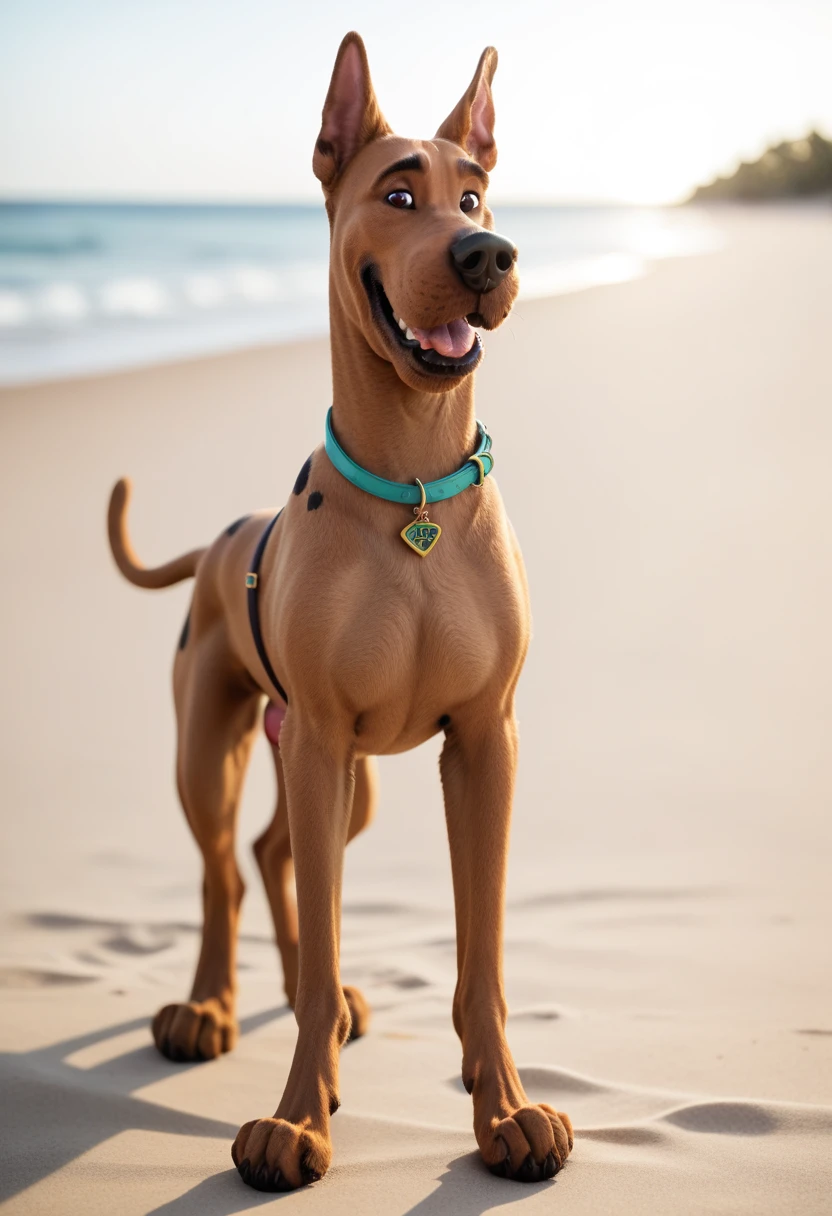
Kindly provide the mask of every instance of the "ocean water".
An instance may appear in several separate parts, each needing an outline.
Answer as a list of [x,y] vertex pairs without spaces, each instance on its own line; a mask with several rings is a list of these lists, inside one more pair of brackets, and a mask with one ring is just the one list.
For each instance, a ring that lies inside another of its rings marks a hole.
[[[328,229],[322,205],[180,205],[32,203],[0,203],[0,384],[14,384],[110,370],[326,333],[328,325],[327,296]],[[695,209],[649,209],[626,207],[494,207],[497,230],[512,238],[520,252],[521,293],[527,299],[635,277],[657,259],[702,253],[719,246],[723,238],[710,215]]]

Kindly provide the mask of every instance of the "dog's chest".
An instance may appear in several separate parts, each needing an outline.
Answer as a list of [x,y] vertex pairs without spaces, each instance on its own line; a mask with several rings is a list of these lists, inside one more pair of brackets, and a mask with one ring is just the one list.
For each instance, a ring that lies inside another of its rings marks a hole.
[[528,602],[522,565],[495,491],[441,512],[442,536],[435,550],[423,557],[409,550],[397,535],[382,533],[388,518],[369,511],[364,518],[348,512],[349,502],[338,504],[339,483],[323,485],[324,504],[342,508],[333,514],[336,524],[324,531],[319,511],[303,511],[282,543],[280,567],[275,570],[275,651],[283,660],[287,689],[299,688],[320,717],[349,718],[368,753],[380,754],[414,747],[437,731],[440,720],[481,697],[499,699],[515,680],[528,642]]
[[468,569],[458,568],[418,595],[405,585],[376,587],[372,600],[363,597],[342,620],[330,659],[341,697],[357,709],[368,750],[379,752],[409,748],[435,732],[439,718],[509,682],[525,647],[527,629],[524,601],[516,586],[500,580],[478,577]]

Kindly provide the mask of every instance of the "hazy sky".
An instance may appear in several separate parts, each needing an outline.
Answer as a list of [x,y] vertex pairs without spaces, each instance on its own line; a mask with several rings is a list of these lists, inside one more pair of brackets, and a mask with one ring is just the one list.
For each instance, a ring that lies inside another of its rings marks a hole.
[[658,202],[676,199],[697,182],[731,168],[738,157],[756,156],[771,139],[800,136],[812,125],[832,134],[832,0],[478,0],[469,4],[425,0],[409,5],[386,0],[224,0],[0,0],[0,195],[224,199],[303,199],[320,197],[309,163],[339,38],[350,28],[358,28],[367,45],[377,93],[389,121],[401,133],[429,138],[467,85],[482,47],[493,42],[501,56],[495,87],[500,154],[491,197],[507,200],[606,199]]

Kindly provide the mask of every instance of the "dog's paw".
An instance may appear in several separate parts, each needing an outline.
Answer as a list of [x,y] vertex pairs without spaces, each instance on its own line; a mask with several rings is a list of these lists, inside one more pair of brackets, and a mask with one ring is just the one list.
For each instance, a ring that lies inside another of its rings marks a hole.
[[164,1056],[175,1062],[190,1062],[212,1059],[232,1049],[236,1042],[238,1031],[237,1020],[214,999],[203,1002],[191,1001],[186,1003],[166,1005],[156,1015],[152,1024],[152,1032],[156,1047]]
[[481,1153],[491,1172],[498,1176],[522,1182],[535,1182],[551,1178],[562,1168],[573,1146],[573,1133],[571,1121],[565,1113],[557,1112],[547,1104],[527,1104],[515,1110],[507,1117],[492,1120],[490,1127],[480,1140]]
[[351,1041],[364,1035],[369,1027],[370,1017],[370,1006],[360,990],[352,986],[344,985],[343,994],[349,1008],[351,1020],[350,1030],[347,1041]]
[[276,1118],[264,1118],[246,1123],[239,1131],[231,1150],[232,1159],[243,1181],[255,1189],[268,1192],[289,1191],[316,1181],[329,1169],[332,1154],[331,1143],[328,1137],[303,1125]]

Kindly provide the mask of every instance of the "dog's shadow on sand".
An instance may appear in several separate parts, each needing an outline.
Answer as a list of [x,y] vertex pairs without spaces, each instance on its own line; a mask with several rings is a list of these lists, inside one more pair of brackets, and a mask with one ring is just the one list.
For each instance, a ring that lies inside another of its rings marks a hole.
[[534,1184],[525,1184],[492,1176],[484,1166],[478,1152],[470,1152],[448,1162],[446,1172],[439,1177],[439,1186],[408,1210],[402,1216],[466,1216],[479,1216],[508,1204],[516,1204],[539,1195],[542,1190],[551,1190],[557,1186],[558,1178]]
[[[394,1169],[390,1177],[391,1210],[406,1216],[482,1216],[507,1204],[532,1198],[545,1188],[556,1186],[558,1180],[526,1185],[492,1177],[484,1168],[478,1153],[471,1152],[451,1160],[438,1180],[439,1186],[409,1209],[401,1209],[395,1201],[397,1186]],[[358,1211],[353,1192],[343,1195],[343,1204],[336,1198],[346,1182],[335,1165],[326,1178],[308,1190],[277,1194],[263,1194],[242,1187],[237,1172],[233,1168],[205,1179],[185,1194],[149,1212],[147,1216],[223,1216],[229,1216],[270,1203],[289,1201],[293,1196],[296,1201],[308,1202],[323,1190],[327,1193],[326,1207],[336,1211],[349,1210]],[[335,1196],[328,1194],[335,1187]]]
[[[161,1057],[151,1044],[106,1060],[81,1072],[66,1061],[72,1054],[142,1028],[149,1028],[148,1018],[142,1017],[58,1042],[47,1047],[23,1053],[0,1053],[0,1125],[4,1159],[0,1179],[0,1203],[17,1195],[119,1133],[134,1130],[227,1139],[230,1145],[238,1130],[237,1125],[170,1109],[135,1095],[133,1091],[198,1064],[172,1064]],[[242,1036],[292,1012],[284,1005],[241,1019],[240,1032]],[[30,1139],[23,1150],[13,1148],[21,1139],[21,1129],[26,1129]],[[78,1085],[79,1074],[84,1080],[83,1086]]]
[[[481,1216],[507,1204],[515,1204],[524,1199],[531,1199],[546,1187],[556,1186],[557,1179],[528,1186],[492,1177],[484,1169],[478,1153],[466,1153],[448,1162],[448,1168],[439,1179],[439,1186],[415,1205],[404,1210],[393,1200],[398,1188],[394,1173],[390,1177],[390,1210],[402,1216]],[[336,1165],[323,1181],[308,1190],[296,1190],[280,1195],[267,1195],[241,1186],[236,1170],[227,1170],[203,1181],[184,1195],[150,1211],[146,1216],[208,1216],[234,1216],[237,1212],[288,1199],[308,1200],[325,1189],[329,1200],[325,1205],[335,1211],[360,1211],[352,1192],[344,1198],[343,1205],[328,1195],[332,1187],[342,1188],[344,1183]]]

